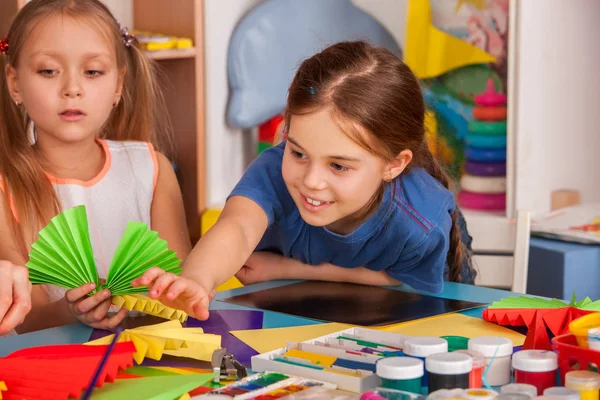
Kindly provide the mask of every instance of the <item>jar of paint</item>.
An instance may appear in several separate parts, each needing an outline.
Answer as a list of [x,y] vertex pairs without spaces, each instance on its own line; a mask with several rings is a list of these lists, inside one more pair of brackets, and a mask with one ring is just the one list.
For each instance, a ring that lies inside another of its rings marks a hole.
[[423,360],[411,357],[390,357],[381,359],[376,364],[376,373],[379,377],[383,388],[387,388],[421,394],[422,378],[424,374],[424,369]]
[[482,377],[485,363],[485,359],[483,355],[477,351],[471,350],[457,350],[456,353],[466,354],[470,356],[473,360],[473,367],[471,372],[469,376],[469,388],[482,388]]
[[557,386],[545,389],[543,395],[558,398],[562,400],[581,400],[580,393],[576,390],[564,387],[555,387]]
[[588,330],[588,345],[589,349],[596,350],[596,351],[600,350],[600,328],[592,328]]
[[579,391],[582,400],[599,400],[600,376],[598,373],[590,371],[570,371],[566,373],[564,383],[565,387]]
[[470,400],[491,400],[497,397],[498,395],[499,394],[495,391],[486,389],[469,389],[465,391],[465,397],[463,398]]
[[[444,339],[438,337],[420,336],[416,336],[414,337],[410,337],[405,340],[403,344],[403,351],[405,355],[412,357],[419,358],[424,361],[427,356],[438,353],[444,353],[448,352],[448,342]],[[428,374],[425,370],[422,381],[422,386],[428,386]]]
[[525,394],[517,393],[500,393],[496,398],[495,400],[530,400],[533,398]]
[[533,385],[522,383],[513,383],[502,386],[500,390],[501,394],[520,394],[525,395],[530,398],[537,397],[537,388]]
[[473,359],[468,355],[454,352],[452,353],[439,353],[431,355],[426,358],[425,365],[429,375],[429,383],[428,387],[429,393],[442,389],[451,389],[456,388],[469,389],[469,375],[472,369]]
[[485,368],[488,368],[486,379],[489,385],[494,386],[501,386],[510,383],[511,379],[511,356],[513,352],[513,344],[511,340],[503,337],[489,336],[483,336],[470,339],[468,343],[468,349],[476,351],[483,354],[485,358]]
[[525,383],[530,384],[536,387],[538,396],[542,394],[545,389],[556,385],[556,373],[558,365],[557,355],[551,351],[537,350],[524,350],[514,353],[512,359],[512,366],[515,372],[515,383]]

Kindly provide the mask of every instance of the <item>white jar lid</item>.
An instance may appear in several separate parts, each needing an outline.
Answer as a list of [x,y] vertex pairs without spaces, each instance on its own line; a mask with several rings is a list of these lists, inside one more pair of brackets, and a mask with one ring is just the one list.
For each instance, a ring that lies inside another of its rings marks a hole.
[[454,353],[457,353],[469,355],[473,360],[473,368],[486,366],[485,365],[485,358],[483,354],[477,351],[473,350],[466,350],[463,349],[459,350],[455,350]]
[[513,352],[513,344],[511,340],[503,337],[489,336],[483,336],[470,339],[468,342],[468,349],[478,351],[488,358],[496,356],[497,357],[503,357],[510,356]]
[[564,387],[552,387],[544,389],[543,396],[559,397],[563,400],[581,400],[581,397],[579,391],[571,389]]
[[433,354],[427,357],[425,361],[427,372],[445,375],[454,375],[471,373],[472,369],[473,360],[469,355],[453,352],[451,353],[441,353]]
[[530,396],[526,394],[522,393],[514,393],[510,392],[512,393],[500,393],[498,397],[497,396],[495,400],[529,400],[533,398],[533,397],[537,397],[537,393],[536,391],[536,396]]
[[571,385],[576,386],[578,390],[580,387],[589,389],[590,390],[597,390],[600,386],[600,375],[596,372],[581,370],[577,371],[570,371],[566,373],[565,378],[565,386],[570,387]]
[[553,371],[558,368],[558,364],[557,355],[551,351],[539,350],[522,350],[513,354],[512,361],[512,367],[517,370],[531,372],[544,372]]
[[381,378],[395,380],[408,380],[422,377],[424,374],[424,368],[423,361],[419,359],[410,357],[391,357],[378,360],[376,364],[376,374]]
[[538,395],[537,389],[534,385],[521,383],[511,383],[501,387],[501,394],[524,394],[532,398]]
[[437,337],[421,336],[417,337],[410,337],[405,340],[403,346],[403,351],[406,355],[424,358],[432,354],[440,353],[444,353],[448,351],[448,343],[445,339]]

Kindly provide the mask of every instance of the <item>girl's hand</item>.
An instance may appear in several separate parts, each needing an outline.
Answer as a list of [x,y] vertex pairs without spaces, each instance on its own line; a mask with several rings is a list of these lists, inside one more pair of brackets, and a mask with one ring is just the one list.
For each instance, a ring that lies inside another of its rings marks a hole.
[[157,299],[167,306],[185,311],[191,317],[201,320],[206,320],[209,316],[209,304],[215,294],[214,290],[208,290],[194,280],[167,272],[157,267],[153,267],[145,272],[142,276],[136,279],[131,283],[133,287],[146,286],[149,291],[149,297],[153,299]]
[[31,297],[32,285],[28,278],[28,269],[22,266],[15,265],[8,261],[0,261],[0,335],[4,335],[23,322],[24,319],[31,309]]
[[267,281],[281,279],[286,279],[285,272],[290,268],[290,264],[294,263],[294,260],[288,259],[281,255],[269,252],[254,252],[248,259],[243,267],[236,273],[236,277],[245,285]]
[[72,314],[81,322],[94,328],[110,330],[115,328],[124,319],[127,314],[127,309],[120,309],[115,315],[107,318],[107,313],[111,305],[111,295],[109,291],[105,289],[91,296],[86,295],[96,288],[94,283],[89,283],[66,292],[65,297],[68,307]]

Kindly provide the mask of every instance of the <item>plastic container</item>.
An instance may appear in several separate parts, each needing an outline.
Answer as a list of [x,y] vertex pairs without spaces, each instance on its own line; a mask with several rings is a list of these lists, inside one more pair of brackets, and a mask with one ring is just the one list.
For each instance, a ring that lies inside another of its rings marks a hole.
[[[444,339],[438,337],[422,336],[417,336],[413,337],[410,337],[405,340],[403,344],[403,352],[408,356],[419,358],[424,361],[429,355],[448,352],[448,342]],[[428,386],[428,373],[426,369],[422,379],[422,386]]]
[[427,400],[449,400],[466,399],[466,394],[464,389],[441,389],[431,393],[427,396]]
[[392,389],[410,392],[420,394],[422,385],[422,378],[424,374],[424,369],[423,360],[411,357],[390,357],[379,360],[376,364],[376,373],[380,378],[382,387]]
[[600,376],[598,373],[589,371],[571,371],[567,373],[566,372],[564,385],[568,388],[579,391],[582,400],[599,400]]
[[520,394],[525,395],[530,398],[537,397],[537,388],[533,385],[521,383],[513,383],[502,386],[500,390],[501,394]]
[[529,400],[533,398],[525,394],[515,393],[502,393],[498,395],[495,400]]
[[588,331],[593,328],[600,328],[600,313],[590,313],[574,320],[569,324],[569,329],[570,333],[574,335],[577,339],[577,343],[580,347],[584,348],[588,348]]
[[558,398],[562,400],[581,400],[580,393],[576,390],[564,387],[551,387],[546,389],[545,388],[543,395],[546,396],[554,397]]
[[600,365],[600,351],[592,350],[588,348],[582,348],[577,345],[576,337],[570,333],[565,335],[557,336],[552,339],[552,346],[558,354],[558,358],[561,375],[561,382],[565,383],[565,374],[573,370],[584,370],[593,369],[599,365]]
[[484,355],[485,359],[485,366],[488,370],[486,377],[488,384],[492,386],[501,386],[510,383],[511,379],[511,356],[513,352],[513,345],[512,341],[504,337],[488,336],[483,336],[470,339],[468,345],[469,350],[474,350]]
[[465,350],[468,348],[468,344],[469,338],[461,336],[442,336],[441,338],[445,339],[448,343],[448,351],[451,352],[458,350]]
[[428,392],[431,393],[441,389],[452,389],[456,388],[469,389],[469,375],[472,370],[473,359],[468,355],[454,352],[452,353],[443,353],[433,354],[427,357],[425,363],[426,369],[429,374],[429,379]]
[[593,350],[598,351],[600,350],[600,328],[593,328],[588,330],[588,345],[589,349]]
[[473,350],[457,350],[456,353],[466,354],[472,357],[473,361],[473,367],[471,372],[469,376],[469,388],[482,388],[482,376],[484,371],[485,361],[483,354]]
[[512,366],[515,371],[515,382],[531,384],[537,388],[538,396],[541,396],[543,392],[546,388],[555,386],[556,382],[556,373],[558,366],[558,359],[556,354],[550,351],[538,350],[523,350],[515,353],[512,358]]

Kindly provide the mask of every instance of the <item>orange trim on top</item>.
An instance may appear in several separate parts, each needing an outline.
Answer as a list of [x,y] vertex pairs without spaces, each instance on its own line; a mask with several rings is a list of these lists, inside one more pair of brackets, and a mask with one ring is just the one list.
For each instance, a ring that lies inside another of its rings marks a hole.
[[4,192],[7,197],[9,201],[9,205],[13,217],[17,223],[20,223],[20,218],[19,218],[17,210],[12,197],[8,192],[3,178],[1,176],[0,178],[0,189]]
[[77,185],[85,187],[92,187],[104,178],[110,169],[112,160],[111,159],[111,154],[107,144],[104,140],[100,139],[96,139],[96,142],[101,145],[105,155],[105,162],[100,172],[95,177],[90,180],[86,181],[75,179],[69,179],[57,178],[46,172],[45,173],[50,182],[58,184],[70,184]]
[[153,194],[155,191],[157,186],[159,170],[159,165],[156,152],[154,146],[149,142],[147,143],[149,151],[151,155],[154,166],[153,190]]

